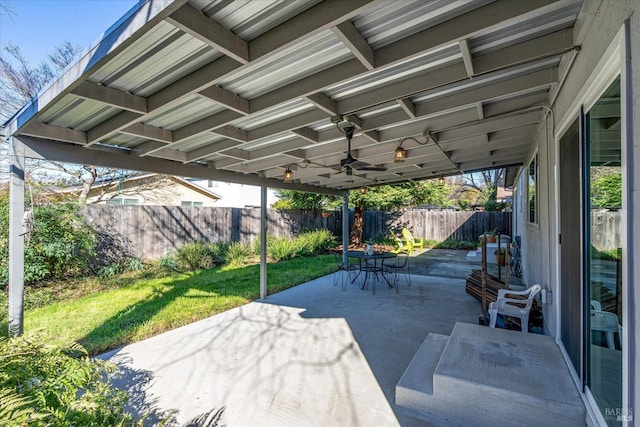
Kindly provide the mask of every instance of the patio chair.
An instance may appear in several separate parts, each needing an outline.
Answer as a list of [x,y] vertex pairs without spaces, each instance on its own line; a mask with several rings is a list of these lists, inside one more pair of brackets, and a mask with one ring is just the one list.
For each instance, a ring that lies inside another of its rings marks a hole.
[[403,252],[409,254],[413,251],[413,246],[409,243],[404,241],[398,237],[394,234],[391,234],[392,237],[397,247],[397,248],[389,252],[392,252],[396,254],[403,253]]
[[615,338],[614,334],[618,333],[618,338],[621,346],[622,328],[619,323],[617,315],[613,313],[601,310],[601,305],[598,301],[592,300],[591,303],[591,315],[590,324],[592,332],[604,333],[606,346],[611,349],[616,350],[617,348],[615,344]]
[[405,241],[408,242],[413,249],[414,250],[418,248],[421,250],[424,250],[424,239],[421,238],[417,239],[413,237],[411,232],[406,228],[402,228],[402,234]]
[[385,263],[384,266],[384,271],[393,275],[393,285],[396,289],[397,294],[398,292],[399,276],[402,272],[409,287],[411,285],[409,263],[409,255],[407,254],[405,255],[399,256],[393,259],[393,263],[389,264]]
[[334,281],[333,283],[335,287],[340,283],[342,290],[345,291],[348,283],[352,282],[358,272],[358,266],[349,264],[345,267],[343,263],[342,252],[334,252],[335,269],[334,274]]
[[[515,291],[507,289],[499,289],[496,302],[490,303],[488,310],[490,318],[490,327],[495,328],[497,316],[500,314],[504,316],[519,317],[521,324],[521,330],[524,334],[528,332],[528,324],[529,314],[535,295],[540,291],[541,287],[538,283],[523,291]],[[507,296],[514,296],[517,298],[510,298]],[[519,297],[523,297],[526,296],[526,299],[520,298]]]

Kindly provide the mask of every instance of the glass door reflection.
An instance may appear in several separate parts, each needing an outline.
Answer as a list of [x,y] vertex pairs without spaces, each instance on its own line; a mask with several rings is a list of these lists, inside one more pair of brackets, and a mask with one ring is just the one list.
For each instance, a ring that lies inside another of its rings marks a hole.
[[623,226],[621,216],[622,196],[620,84],[618,77],[588,113],[586,119],[587,157],[587,202],[588,239],[587,280],[588,346],[587,351],[588,385],[603,414],[609,425],[620,425],[617,415],[622,410],[622,325],[622,285],[621,262],[623,254],[622,241]]

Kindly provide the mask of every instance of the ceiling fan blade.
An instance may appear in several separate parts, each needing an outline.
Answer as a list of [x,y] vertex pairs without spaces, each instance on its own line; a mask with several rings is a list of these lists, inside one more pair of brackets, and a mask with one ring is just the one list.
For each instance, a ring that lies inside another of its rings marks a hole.
[[360,167],[356,169],[359,171],[371,171],[382,172],[387,171],[387,168],[383,166],[379,166],[369,165],[370,166]]
[[349,166],[350,166],[355,169],[360,169],[368,167],[373,165],[366,162],[354,159],[354,163],[353,161]]

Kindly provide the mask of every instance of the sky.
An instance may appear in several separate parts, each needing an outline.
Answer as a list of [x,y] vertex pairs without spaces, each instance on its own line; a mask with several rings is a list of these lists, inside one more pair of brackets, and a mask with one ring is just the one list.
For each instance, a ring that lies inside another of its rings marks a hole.
[[3,12],[0,16],[0,53],[4,58],[6,54],[4,49],[10,42],[20,47],[23,54],[32,65],[36,65],[47,59],[48,54],[65,41],[69,41],[72,45],[87,49],[100,38],[105,31],[138,2],[138,0],[0,0],[0,4],[8,4],[15,13],[9,16]]

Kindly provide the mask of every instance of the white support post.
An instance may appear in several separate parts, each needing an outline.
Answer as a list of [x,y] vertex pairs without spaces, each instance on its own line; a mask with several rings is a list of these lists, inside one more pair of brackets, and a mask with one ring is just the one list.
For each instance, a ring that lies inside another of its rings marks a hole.
[[267,223],[267,187],[263,185],[261,188],[261,204],[260,227],[260,296],[263,301],[267,298]]
[[347,255],[349,240],[349,214],[348,201],[349,193],[347,192],[343,195],[342,214],[342,234],[343,256],[343,264],[346,268],[348,265]]
[[9,336],[20,336],[24,330],[24,240],[22,228],[22,221],[24,214],[25,184],[24,186],[25,168],[24,147],[22,143],[10,137],[9,144],[10,178],[9,184],[10,192],[9,223],[9,302],[8,306],[9,312]]

